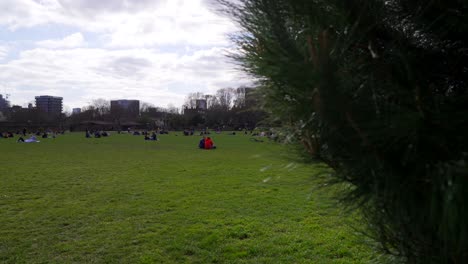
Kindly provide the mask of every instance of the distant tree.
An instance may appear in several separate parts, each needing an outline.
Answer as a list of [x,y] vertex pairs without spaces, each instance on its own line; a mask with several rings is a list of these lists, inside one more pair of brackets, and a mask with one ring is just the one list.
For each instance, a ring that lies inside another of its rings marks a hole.
[[227,111],[231,108],[233,104],[233,100],[235,99],[235,89],[231,88],[225,88],[217,90],[216,95],[217,101],[219,102],[219,106],[224,110]]
[[63,113],[66,117],[68,117],[72,115],[72,111],[71,111],[70,107],[66,106],[64,106]]
[[176,107],[172,104],[168,104],[167,109],[166,109],[168,113],[175,114],[179,114],[180,112],[179,108]]
[[199,92],[194,92],[196,93],[192,93],[188,94],[185,100],[184,107],[190,109],[195,109],[197,106],[196,102],[200,99],[204,99],[205,97],[205,95],[203,93]]
[[13,122],[27,124],[39,124],[48,123],[54,121],[56,121],[56,118],[53,119],[50,117],[45,113],[35,108],[30,109],[26,108],[23,108],[19,106],[13,106],[7,114],[8,120]]
[[92,106],[97,116],[102,117],[106,115],[110,114],[110,101],[105,99],[100,98],[98,99],[93,99],[90,106]]
[[219,105],[219,102],[216,96],[210,95],[205,95],[205,99],[207,102],[207,108],[210,109],[215,107]]
[[149,109],[154,109],[155,107],[155,105],[151,103],[145,102],[140,102],[140,113],[143,114],[148,112],[152,110]]
[[246,87],[240,87],[234,90],[236,95],[235,94],[234,106],[238,108],[244,107],[245,105],[245,99],[246,91]]

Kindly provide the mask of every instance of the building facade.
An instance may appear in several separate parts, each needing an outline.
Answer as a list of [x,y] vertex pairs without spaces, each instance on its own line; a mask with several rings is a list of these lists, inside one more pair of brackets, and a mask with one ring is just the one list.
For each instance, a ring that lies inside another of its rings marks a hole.
[[10,104],[8,100],[6,99],[8,98],[4,98],[3,95],[0,94],[0,111],[2,111],[7,110],[10,106]]
[[201,110],[207,110],[207,100],[205,99],[197,99],[196,102],[196,109]]
[[113,116],[117,118],[136,118],[139,116],[140,112],[140,104],[139,100],[131,100],[123,99],[121,100],[111,100],[110,109]]
[[80,114],[81,112],[81,108],[73,108],[72,111],[73,116],[75,114]]
[[62,97],[58,97],[45,95],[40,95],[42,96],[37,96],[35,97],[36,103],[36,108],[40,111],[46,113],[50,116],[57,116],[61,114],[62,112],[62,103],[63,99]]

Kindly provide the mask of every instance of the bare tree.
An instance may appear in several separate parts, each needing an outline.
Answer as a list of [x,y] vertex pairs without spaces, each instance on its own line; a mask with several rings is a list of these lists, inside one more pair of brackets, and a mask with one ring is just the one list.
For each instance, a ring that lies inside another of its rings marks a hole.
[[166,111],[169,113],[174,114],[179,114],[180,112],[179,108],[176,107],[172,104],[168,104]]
[[201,99],[205,99],[205,95],[203,93],[199,92],[194,92],[196,93],[189,93],[186,98],[185,100],[184,107],[190,109],[195,109],[197,106],[197,100]]
[[224,89],[219,89],[216,94],[217,100],[218,98],[219,103],[222,108],[227,110],[231,108],[232,106],[233,100],[235,96],[235,89],[231,88],[222,88]]
[[141,102],[140,105],[140,111],[141,113],[146,112],[147,112],[152,108],[156,108],[154,104],[146,102]]
[[92,99],[90,107],[91,106],[94,108],[97,115],[102,117],[110,113],[110,101],[100,98],[96,99]]

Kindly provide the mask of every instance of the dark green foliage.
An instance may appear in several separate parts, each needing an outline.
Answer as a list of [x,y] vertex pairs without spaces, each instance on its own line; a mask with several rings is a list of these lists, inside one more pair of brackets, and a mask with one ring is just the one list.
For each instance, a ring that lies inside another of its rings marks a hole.
[[376,238],[388,253],[399,255],[408,263],[468,263],[468,171],[467,167],[468,149],[468,45],[465,35],[468,31],[467,1],[407,1],[349,0],[345,1],[305,0],[243,0],[236,4],[222,2],[244,31],[233,38],[239,48],[239,54],[235,56],[247,72],[258,78],[265,101],[264,105],[289,131],[293,131],[293,137],[303,143],[309,154],[322,160],[335,169],[340,179],[352,183],[355,187],[347,199],[362,209]]

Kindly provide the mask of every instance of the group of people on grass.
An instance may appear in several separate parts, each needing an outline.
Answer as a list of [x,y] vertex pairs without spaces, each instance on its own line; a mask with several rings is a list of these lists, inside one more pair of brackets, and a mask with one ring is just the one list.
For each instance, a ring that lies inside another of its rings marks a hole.
[[15,134],[19,136],[19,137],[16,141],[21,143],[25,142],[23,143],[39,142],[40,141],[36,139],[40,137],[44,139],[51,138],[56,138],[59,134],[63,134],[66,132],[62,130],[41,129],[34,132],[35,131],[29,131],[25,128],[21,130],[17,130],[16,133],[10,132],[12,131],[4,132],[0,133],[0,138],[15,138]]
[[25,128],[21,130],[17,130],[15,133],[10,131],[4,132],[0,132],[0,138],[14,138],[15,134],[19,136],[24,139],[28,134],[35,135],[33,136],[44,138],[54,138],[58,136],[59,134],[63,134],[66,132],[62,130],[57,130],[45,129],[47,130],[42,129],[35,131],[29,131]]
[[[32,132],[30,137],[26,139],[27,132],[24,128],[23,131],[19,131],[16,133],[20,136],[17,142],[31,143],[32,142],[40,142],[37,138],[41,137],[42,138],[55,138],[58,133],[65,133],[63,132],[59,132],[45,131],[33,133]],[[200,133],[203,137],[199,142],[198,147],[201,149],[216,149],[216,146],[211,138],[205,135],[211,134],[207,130]],[[110,132],[95,130],[86,129],[85,134],[85,138],[95,138],[106,137],[110,136]],[[133,131],[127,131],[135,135],[143,135],[145,141],[158,141],[157,132],[155,131],[151,132],[143,131],[145,132]],[[0,138],[14,138],[14,133],[10,132],[0,133]],[[185,134],[193,136],[194,130],[188,130],[183,132]],[[166,132],[162,132],[161,130],[160,134],[169,134]],[[231,135],[235,135],[235,132],[229,134]],[[137,133],[132,133],[133,132],[139,132]]]
[[92,138],[92,134],[95,138],[107,137],[110,136],[110,133],[106,131],[94,131],[86,130],[85,135],[86,138]]
[[144,140],[156,141],[158,140],[156,132],[153,131],[151,134],[151,136],[149,136],[149,133],[145,133]]
[[0,133],[0,138],[14,138],[14,134],[11,132],[2,132],[4,133]]
[[210,137],[207,137],[203,136],[203,137],[199,142],[199,148],[202,149],[208,149],[206,150],[212,149],[216,149],[216,145],[215,147],[214,143]]

